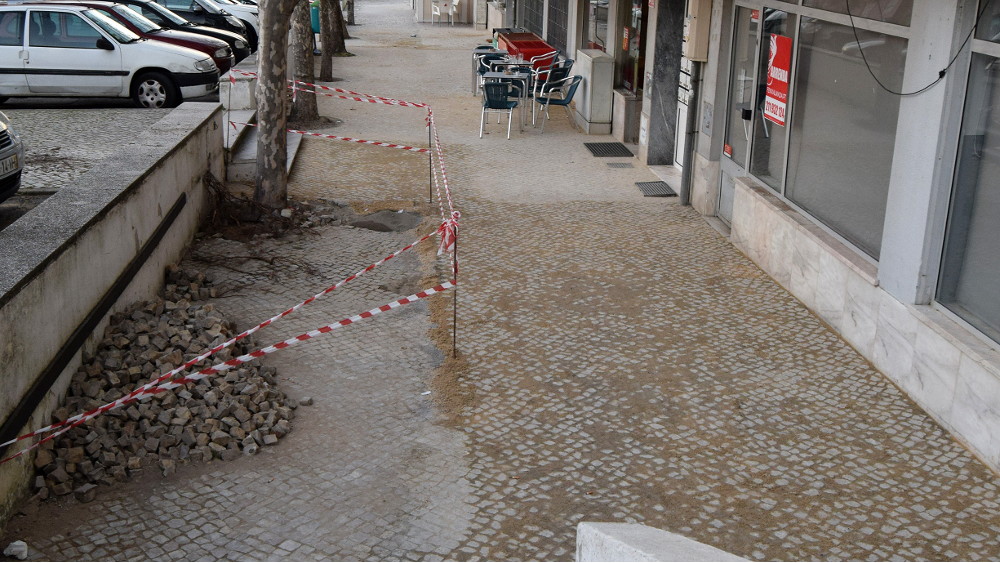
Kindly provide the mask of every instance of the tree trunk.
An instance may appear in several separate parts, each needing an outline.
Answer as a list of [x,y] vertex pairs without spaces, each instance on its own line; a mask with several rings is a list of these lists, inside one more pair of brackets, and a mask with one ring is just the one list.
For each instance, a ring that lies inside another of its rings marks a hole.
[[328,82],[333,80],[333,55],[331,47],[334,43],[334,30],[332,12],[332,4],[340,0],[321,0],[320,8],[321,32],[321,40],[322,48],[320,70],[320,80]]
[[263,0],[259,8],[261,33],[258,54],[258,81],[256,87],[256,96],[258,123],[255,200],[259,205],[276,210],[285,207],[287,196],[287,144],[286,135],[288,111],[287,78],[287,64],[288,34],[291,14],[296,4],[296,0]]
[[[310,7],[308,2],[300,1],[293,12],[291,27],[292,32],[294,64],[293,77],[298,80],[311,84],[315,82],[314,69],[314,61],[312,51],[312,33]],[[319,116],[315,92],[298,90],[302,85],[296,85],[296,93],[293,99],[291,117],[294,121],[303,122],[315,121]]]
[[347,0],[346,2],[347,10],[346,17],[348,25],[356,25],[355,18],[355,0]]
[[336,49],[334,54],[347,54],[345,40],[351,38],[347,28],[347,24],[340,1],[333,2],[335,23],[335,30],[339,28],[340,32],[340,36],[336,38],[334,45]]

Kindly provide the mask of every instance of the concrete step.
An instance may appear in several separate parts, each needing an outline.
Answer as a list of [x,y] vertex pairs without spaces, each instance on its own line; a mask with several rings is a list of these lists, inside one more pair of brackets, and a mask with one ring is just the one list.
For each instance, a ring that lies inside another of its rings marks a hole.
[[[229,151],[226,180],[230,182],[254,182],[256,173],[257,131],[257,127],[245,126],[239,132],[237,139]],[[287,133],[287,155],[286,170],[290,171],[302,139],[301,134]],[[234,116],[238,112],[232,112]]]

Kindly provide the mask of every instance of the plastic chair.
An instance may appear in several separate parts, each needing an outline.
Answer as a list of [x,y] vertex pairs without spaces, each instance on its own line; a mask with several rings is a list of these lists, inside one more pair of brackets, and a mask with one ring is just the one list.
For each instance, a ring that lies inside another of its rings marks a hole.
[[513,109],[519,106],[518,99],[509,99],[509,84],[500,82],[489,82],[483,84],[483,106],[481,118],[480,138],[482,139],[487,113],[498,113],[498,123],[500,123],[500,117],[502,113],[506,112],[508,116],[508,121],[507,138],[510,139],[510,135],[512,119]]
[[[452,0],[446,3],[447,9],[447,14],[451,25],[454,25],[454,21],[455,17],[458,13],[458,5],[460,0]],[[440,22],[442,14],[442,7],[440,3],[436,1],[432,3],[432,25],[434,22],[434,16],[438,16],[438,22]]]
[[545,119],[543,123],[541,132],[544,132],[545,123],[549,118],[549,105],[563,106],[569,113],[569,106],[582,79],[580,75],[565,78],[557,83],[552,83],[546,94],[542,96],[535,97],[534,101],[544,108]]

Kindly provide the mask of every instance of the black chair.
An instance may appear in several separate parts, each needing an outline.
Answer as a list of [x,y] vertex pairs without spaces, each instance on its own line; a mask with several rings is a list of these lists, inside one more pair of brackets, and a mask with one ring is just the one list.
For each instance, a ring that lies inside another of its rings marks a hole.
[[541,132],[544,132],[545,123],[549,118],[549,105],[563,106],[569,113],[569,106],[582,79],[579,75],[574,76],[565,78],[558,82],[552,83],[545,94],[539,97],[535,97],[534,102],[542,106],[544,110],[545,120],[544,119]]
[[510,84],[502,82],[487,82],[482,85],[483,93],[483,106],[481,118],[480,138],[482,139],[487,113],[498,113],[498,123],[500,123],[500,115],[505,112],[508,114],[508,122],[507,137],[509,140],[511,127],[513,109],[519,106],[519,101],[516,99],[510,99]]
[[[532,97],[536,99],[547,96],[550,92],[557,84],[561,84],[569,77],[572,66],[572,60],[570,60],[569,65],[557,66],[553,66],[548,72],[545,81],[541,82],[536,82],[532,93]],[[536,122],[536,106],[533,102],[532,107],[532,125],[534,126]]]
[[484,81],[483,75],[487,72],[491,72],[492,68],[490,62],[496,60],[503,60],[506,56],[494,53],[488,53],[481,55],[477,55],[477,69],[478,79],[477,86],[481,87]]

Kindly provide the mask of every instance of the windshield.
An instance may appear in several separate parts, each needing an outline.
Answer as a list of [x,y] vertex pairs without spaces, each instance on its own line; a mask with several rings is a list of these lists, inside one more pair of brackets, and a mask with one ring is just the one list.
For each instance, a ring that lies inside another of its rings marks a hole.
[[121,5],[114,5],[111,9],[120,16],[138,29],[143,33],[148,33],[159,30],[161,27],[128,7]]
[[82,14],[111,36],[116,40],[122,43],[128,43],[139,40],[141,38],[107,15],[95,10],[90,9],[82,12]]
[[158,24],[168,21],[176,25],[187,25],[191,23],[172,11],[154,2],[148,2],[132,8],[134,11],[136,7],[140,9],[143,16]]
[[197,0],[199,4],[203,6],[206,11],[210,13],[217,14],[221,13],[223,11],[221,7],[212,0]]

